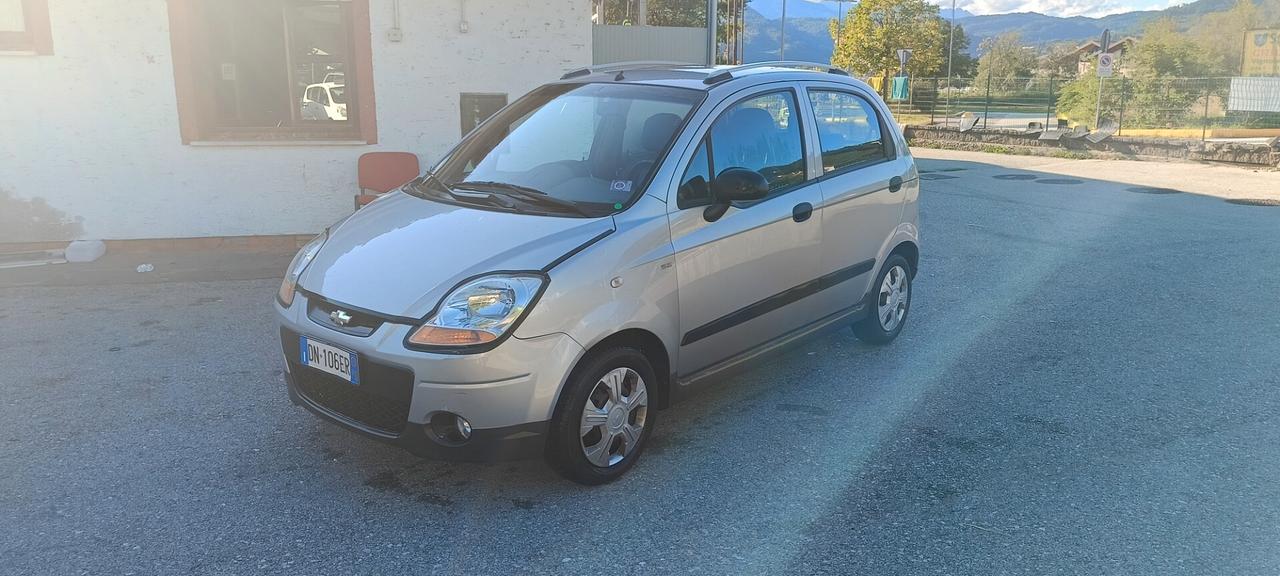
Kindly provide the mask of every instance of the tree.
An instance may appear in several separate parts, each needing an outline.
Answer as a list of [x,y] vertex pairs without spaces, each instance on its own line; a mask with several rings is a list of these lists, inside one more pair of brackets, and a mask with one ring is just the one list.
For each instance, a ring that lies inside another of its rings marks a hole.
[[908,73],[916,77],[935,76],[944,71],[946,38],[943,19],[939,15],[938,7],[924,0],[863,0],[849,12],[842,32],[837,33],[834,20],[830,27],[831,36],[838,41],[831,60],[833,64],[859,74],[881,75],[895,72],[899,66],[897,49],[911,49],[914,53],[907,66]]
[[[707,19],[706,2],[685,0],[646,0],[645,24],[649,26],[660,26],[705,28]],[[732,43],[737,42],[743,33],[743,13],[750,0],[717,0],[717,44],[723,48],[716,53],[718,61],[727,62],[733,53]],[[619,25],[634,25],[640,22],[639,14],[640,4],[637,0],[593,0],[594,21],[598,24]]]
[[[1205,76],[1211,68],[1204,51],[1188,36],[1179,32],[1171,19],[1165,18],[1148,23],[1134,48],[1126,55],[1128,80],[1109,80],[1103,90],[1102,113],[1104,117],[1116,115],[1120,101],[1125,101],[1125,126],[1176,127],[1187,123],[1197,112],[1206,94],[1206,84],[1185,80]],[[1099,81],[1095,74],[1089,73],[1065,85],[1058,101],[1058,113],[1080,123],[1092,124],[1097,104]]]
[[1075,77],[1078,73],[1078,58],[1076,57],[1077,43],[1073,41],[1051,43],[1045,50],[1039,60],[1037,75],[1057,77]]
[[[969,53],[970,41],[962,25],[956,24],[944,19],[943,28],[944,39],[940,55],[941,62],[940,75],[947,75],[947,64],[949,52],[951,52],[951,74],[956,77],[969,77],[975,74],[977,61]],[[954,24],[955,28],[954,41],[951,40],[951,28]],[[948,43],[953,44],[953,49],[949,51]]]
[[[674,0],[647,0],[645,24],[651,26],[706,27],[707,5],[705,1]],[[597,14],[603,11],[604,18],[598,24],[625,25],[638,24],[640,4],[637,0],[592,0]],[[751,0],[740,0],[731,3],[727,0],[718,0],[717,18],[723,37],[723,27],[728,26],[733,11],[741,11],[745,3]]]
[[990,85],[993,92],[1002,92],[1017,89],[1019,84],[1032,76],[1033,71],[1037,65],[1037,53],[1023,44],[1021,36],[1017,32],[1013,32],[986,39],[981,43],[977,76],[974,84],[981,88]]
[[1205,15],[1196,26],[1191,29],[1192,38],[1203,53],[1213,75],[1236,75],[1241,73],[1241,45],[1245,31],[1261,26],[1262,22],[1259,10],[1252,0],[1237,0],[1236,4],[1231,10]]

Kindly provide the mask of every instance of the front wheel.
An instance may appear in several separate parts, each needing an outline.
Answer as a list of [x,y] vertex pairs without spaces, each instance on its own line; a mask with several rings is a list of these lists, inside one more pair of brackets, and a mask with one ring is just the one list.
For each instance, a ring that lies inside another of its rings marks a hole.
[[912,268],[905,258],[896,254],[886,260],[875,283],[869,304],[870,308],[868,315],[853,326],[855,334],[858,338],[866,342],[876,344],[887,344],[896,338],[903,328],[910,308]]
[[546,456],[551,466],[570,480],[587,485],[603,484],[617,479],[635,464],[653,427],[655,414],[650,408],[650,386],[657,382],[650,363],[640,350],[629,347],[617,347],[589,356],[566,384],[551,423]]

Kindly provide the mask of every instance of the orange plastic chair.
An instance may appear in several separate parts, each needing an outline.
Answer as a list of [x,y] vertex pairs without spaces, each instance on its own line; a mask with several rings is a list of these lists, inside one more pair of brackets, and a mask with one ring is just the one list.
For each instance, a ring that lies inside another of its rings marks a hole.
[[356,210],[372,201],[380,195],[396,189],[420,175],[419,161],[415,154],[404,152],[368,152],[358,158],[358,185],[360,190],[355,199]]

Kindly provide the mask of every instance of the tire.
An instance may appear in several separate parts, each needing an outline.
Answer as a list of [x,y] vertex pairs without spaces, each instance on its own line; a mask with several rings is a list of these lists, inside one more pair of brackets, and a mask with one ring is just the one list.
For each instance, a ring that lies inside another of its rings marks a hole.
[[566,478],[583,485],[598,485],[614,481],[636,464],[654,427],[653,394],[658,381],[649,361],[639,349],[627,346],[604,349],[585,358],[574,371],[562,392],[549,428],[546,458],[549,464]]
[[[910,307],[912,293],[911,286],[914,275],[914,271],[908,261],[901,255],[893,254],[886,260],[869,293],[867,303],[870,308],[868,315],[853,325],[854,334],[864,342],[880,345],[888,344],[898,336],[906,322]],[[896,284],[892,279],[886,283],[892,273],[897,280]]]

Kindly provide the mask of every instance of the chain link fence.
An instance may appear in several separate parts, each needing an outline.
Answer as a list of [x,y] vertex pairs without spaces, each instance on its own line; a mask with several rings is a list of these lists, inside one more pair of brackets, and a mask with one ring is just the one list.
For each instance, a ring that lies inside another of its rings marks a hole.
[[[900,123],[958,126],[967,115],[978,115],[978,128],[1027,130],[1031,122],[1049,128],[1083,125],[1093,129],[1112,120],[1118,125],[1117,134],[1163,137],[1212,137],[1215,131],[1245,133],[1241,129],[1280,129],[1280,113],[1231,109],[1232,90],[1257,89],[1232,78],[1100,78],[1088,76],[1077,78],[917,78],[910,81],[909,99],[893,100],[885,82],[871,82],[885,87],[883,93]],[[1280,102],[1280,91],[1265,87],[1267,94],[1249,94],[1253,101]]]

